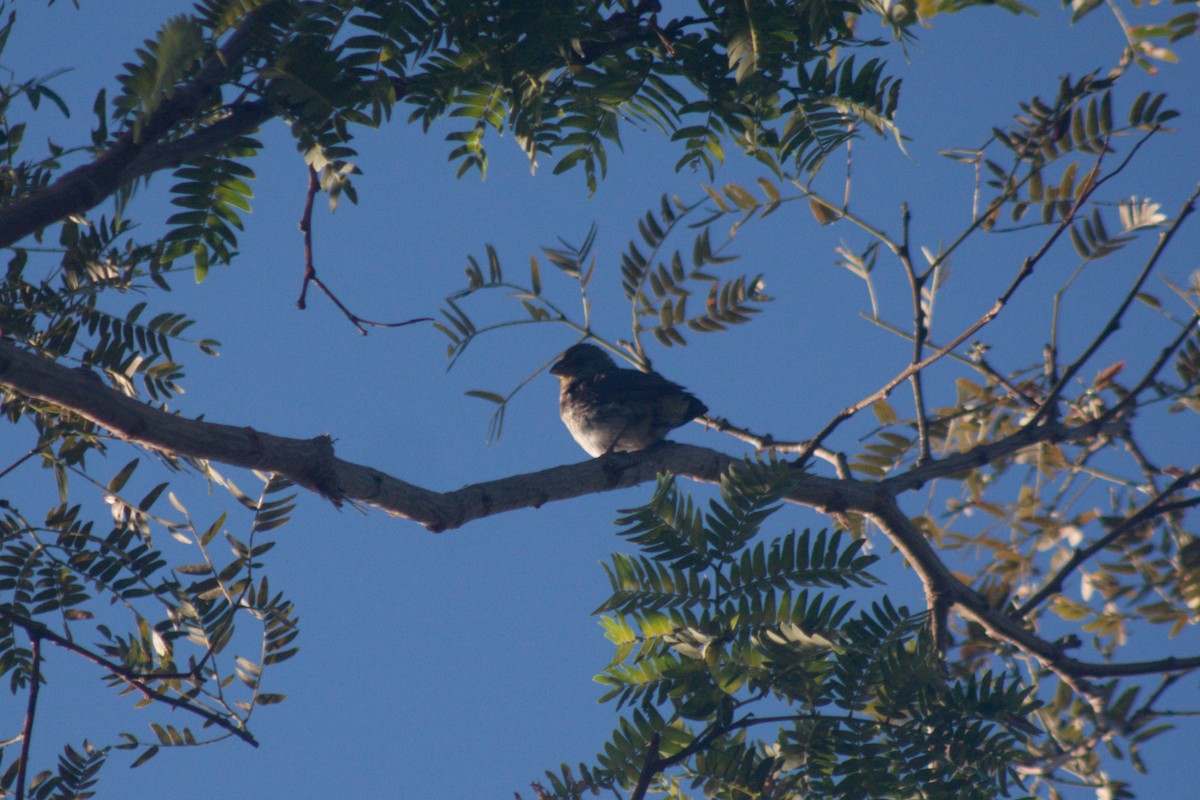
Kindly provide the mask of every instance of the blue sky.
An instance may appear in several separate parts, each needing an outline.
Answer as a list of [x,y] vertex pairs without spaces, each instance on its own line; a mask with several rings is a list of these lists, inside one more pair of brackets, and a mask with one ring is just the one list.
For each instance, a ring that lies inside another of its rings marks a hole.
[[[266,560],[273,585],[296,600],[302,624],[301,655],[269,674],[266,690],[287,693],[287,703],[255,713],[256,750],[236,743],[163,754],[133,772],[119,755],[102,772],[100,798],[142,793],[178,799],[247,792],[263,799],[344,795],[452,798],[510,796],[547,768],[588,758],[602,744],[615,717],[591,679],[612,654],[591,612],[606,595],[601,563],[619,546],[611,523],[618,509],[644,502],[649,486],[493,517],[438,536],[378,512],[338,511],[307,495]],[[302,269],[299,221],[306,173],[280,122],[262,131],[268,152],[255,161],[254,208],[233,267],[213,269],[203,286],[182,280],[154,303],[197,317],[196,334],[223,341],[217,359],[181,350],[187,391],[173,405],[184,413],[297,438],[330,433],[340,455],[428,488],[443,489],[583,460],[558,418],[556,381],[540,375],[512,403],[500,441],[486,442],[490,406],[463,393],[470,388],[506,392],[575,339],[570,331],[528,326],[481,340],[447,373],[444,336],[426,324],[360,336],[322,296],[310,294],[308,311],[295,309]],[[343,301],[364,318],[394,320],[434,315],[443,297],[463,287],[465,258],[492,243],[514,276],[525,277],[529,255],[599,227],[592,319],[597,330],[613,339],[628,335],[617,264],[637,220],[665,192],[698,199],[705,175],[673,173],[677,153],[661,134],[629,132],[597,194],[589,199],[580,173],[534,175],[510,138],[492,140],[489,178],[455,180],[442,136],[398,124],[360,137],[359,205],[316,214],[317,268]],[[657,370],[694,391],[717,415],[780,438],[804,438],[902,368],[911,347],[859,318],[869,307],[864,285],[833,263],[839,242],[862,249],[864,237],[845,226],[822,228],[799,204],[737,234],[738,272],[763,275],[774,302],[750,325],[652,355]],[[1059,75],[1109,66],[1121,46],[1119,30],[1103,9],[1073,28],[1050,4],[1040,20],[989,10],[937,19],[904,60],[898,48],[884,51],[905,83],[898,123],[911,140],[904,156],[891,142],[870,138],[855,144],[853,208],[891,232],[897,231],[901,201],[912,206],[914,240],[934,250],[970,220],[971,170],[936,155],[941,148],[977,146],[1030,95],[1054,95]],[[36,134],[62,144],[87,141],[92,98],[158,25],[187,2],[18,4],[18,23],[0,65],[25,77],[71,66],[54,84],[75,114]],[[103,689],[96,671],[52,651],[35,741],[43,765],[64,741],[104,740],[120,729],[145,732],[150,713]],[[1181,111],[1177,134],[1152,141],[1128,192],[1147,192],[1172,215],[1198,179],[1194,42],[1182,42],[1184,64],[1126,82],[1117,107],[1143,90],[1166,91]],[[1022,244],[983,238],[960,255],[936,311],[934,338],[945,339],[980,314],[1011,279]],[[988,336],[995,362],[1014,369],[1038,359],[1052,292],[1076,264],[1069,246],[1046,262]],[[1142,262],[1131,256],[1098,264],[1065,305],[1067,347],[1079,347]],[[1187,796],[1195,778],[1179,767],[1200,730],[1187,723],[1147,750],[1151,775],[1134,781],[1141,797]],[[1158,349],[1165,325],[1140,308],[1096,367]],[[1154,435],[1166,442],[1163,461],[1195,463],[1195,416],[1174,418]],[[232,502],[178,479],[172,488],[205,525]],[[916,579],[881,545],[889,595],[919,605]],[[902,326],[909,318],[906,289],[880,265],[884,316]],[[1192,225],[1167,257],[1163,273],[1186,283],[1199,238]],[[169,176],[162,176],[138,196],[131,214],[155,230]],[[743,445],[691,425],[674,437],[740,455]],[[29,467],[4,480],[3,493],[41,493],[40,475]],[[732,152],[718,180],[750,184],[761,174]],[[774,517],[776,529],[823,527],[826,521],[802,508]],[[546,292],[577,309],[574,289],[543,262]],[[12,428],[0,440],[0,463],[8,463],[33,443]],[[0,721],[15,729],[25,697],[0,694]],[[940,405],[952,404],[954,367],[933,370]],[[841,430],[832,445],[853,450],[870,421]],[[1184,652],[1200,651],[1200,636],[1188,628],[1175,641]],[[817,184],[838,197],[841,169],[835,166]],[[468,307],[482,320],[509,310],[479,302]],[[1194,676],[1178,694],[1200,699]],[[246,491],[254,477],[228,470]],[[191,560],[167,539],[167,554]],[[113,473],[130,455],[113,455]],[[246,533],[234,514],[229,531]]]

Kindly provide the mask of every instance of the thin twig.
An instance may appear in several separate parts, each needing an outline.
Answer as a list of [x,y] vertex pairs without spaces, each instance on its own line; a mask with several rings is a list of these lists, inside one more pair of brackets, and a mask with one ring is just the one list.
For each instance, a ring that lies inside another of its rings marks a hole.
[[[227,731],[257,748],[258,743],[252,734],[220,715],[187,700],[170,696],[147,685],[144,679],[121,666],[53,632],[41,623],[19,615],[4,607],[0,607],[0,615],[22,628],[31,636],[46,640],[99,666],[137,690],[147,699],[190,712]],[[161,676],[154,675],[149,677],[156,679]]]
[[1195,470],[1189,473],[1179,476],[1140,509],[1116,526],[1107,534],[1086,547],[1078,549],[1032,597],[1013,613],[1016,618],[1021,619],[1052,595],[1060,591],[1066,578],[1083,563],[1100,551],[1114,543],[1143,522],[1165,513],[1164,501],[1168,496],[1200,479],[1200,470]]
[[1161,469],[1150,461],[1132,435],[1128,434],[1118,437],[1124,444],[1126,451],[1130,454],[1140,470],[1145,481],[1146,493],[1157,491],[1158,487],[1157,478],[1162,474]]
[[30,757],[32,730],[35,717],[41,680],[41,640],[46,629],[40,623],[37,627],[25,629],[30,638],[32,656],[30,689],[25,720],[23,724],[21,737],[22,741],[19,761],[16,791],[16,800],[23,800],[25,793],[27,770]]
[[1051,389],[1042,407],[1030,420],[1026,425],[1033,426],[1041,423],[1056,407],[1056,402],[1068,383],[1108,338],[1120,328],[1122,318],[1136,297],[1145,281],[1156,266],[1158,261],[1184,220],[1194,211],[1197,198],[1200,197],[1200,183],[1185,202],[1178,216],[1170,226],[1160,234],[1158,243],[1131,287],[1113,315],[1097,336],[1071,365],[1067,367]]
[[348,309],[330,289],[318,278],[314,264],[312,240],[312,215],[315,197],[321,187],[317,171],[310,165],[308,169],[308,184],[303,212],[299,227],[303,235],[305,259],[305,268],[300,295],[296,303],[298,309],[305,310],[307,306],[306,299],[309,283],[317,286],[364,336],[368,333],[364,326],[387,328],[401,327],[420,322],[432,321],[432,318],[421,317],[399,322],[388,323],[368,320],[359,316]]
[[2,471],[0,471],[0,480],[4,477],[34,455],[42,452],[41,448],[35,448],[30,450]]
[[795,462],[802,466],[819,445],[845,420],[877,401],[886,398],[904,380],[945,356],[993,320],[1007,304],[1019,287],[1033,272],[1035,267],[1049,251],[1061,235],[1070,225],[1078,211],[1094,190],[1097,184],[1091,183],[1079,196],[1053,232],[1035,253],[1025,259],[1013,280],[988,311],[943,347],[924,359],[911,364],[874,393],[841,411],[812,439]]
[[[902,229],[900,247],[897,254],[909,283],[913,312],[913,354],[911,363],[918,363],[923,356],[928,332],[928,322],[922,302],[922,293],[927,281],[932,279],[931,287],[936,283],[936,273],[917,274],[911,260],[910,243],[910,231],[911,213],[906,203],[901,206]],[[918,432],[918,465],[926,463],[931,457],[928,424],[923,391],[922,373],[916,370],[909,378],[913,393],[915,414]]]
[[1129,716],[1129,728],[1134,729],[1144,720],[1159,713],[1153,710],[1153,706],[1171,686],[1183,677],[1183,673],[1174,673],[1161,676],[1159,685],[1156,689],[1140,708]]
[[1172,342],[1164,348],[1154,362],[1139,381],[1127,394],[1121,401],[1103,415],[1106,418],[1113,418],[1124,414],[1135,403],[1138,396],[1148,388],[1167,361],[1184,343],[1193,330],[1200,324],[1200,313],[1192,317]]
[[[946,356],[974,369],[995,382],[1028,406],[1033,407],[1038,405],[1037,401],[1025,391],[1013,383],[995,369],[982,354],[966,356],[951,352]],[[879,318],[860,312],[860,317],[875,325],[908,341],[914,341],[913,335]],[[941,349],[939,345],[927,338],[923,345],[925,350],[937,350]]]
[[[779,453],[801,452],[809,445],[808,441],[778,441],[769,434],[756,434],[748,429],[733,424],[726,418],[707,415],[697,421],[719,433],[727,434],[754,447],[758,451],[773,451]],[[834,466],[840,478],[850,478],[845,454],[819,447],[812,454]]]

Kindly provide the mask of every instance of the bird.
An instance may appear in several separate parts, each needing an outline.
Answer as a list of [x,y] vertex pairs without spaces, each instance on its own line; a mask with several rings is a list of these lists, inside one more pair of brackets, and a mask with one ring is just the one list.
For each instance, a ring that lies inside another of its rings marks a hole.
[[568,348],[549,371],[560,380],[560,416],[577,443],[593,457],[616,452],[630,452],[644,450],[662,441],[668,432],[707,412],[705,404],[683,388],[655,373],[619,368],[610,356],[594,344],[581,343]]

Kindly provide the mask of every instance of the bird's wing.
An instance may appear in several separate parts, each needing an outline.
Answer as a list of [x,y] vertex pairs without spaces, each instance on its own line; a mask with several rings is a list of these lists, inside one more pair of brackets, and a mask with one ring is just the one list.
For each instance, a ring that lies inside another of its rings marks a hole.
[[655,373],[646,373],[624,369],[604,373],[596,377],[597,388],[614,396],[629,398],[633,401],[650,402],[663,395],[683,394],[687,392],[680,386]]
[[705,412],[707,408],[681,386],[664,378],[656,373],[644,373],[631,370],[617,370],[597,376],[596,389],[601,401],[640,407],[665,420],[671,420],[676,426]]

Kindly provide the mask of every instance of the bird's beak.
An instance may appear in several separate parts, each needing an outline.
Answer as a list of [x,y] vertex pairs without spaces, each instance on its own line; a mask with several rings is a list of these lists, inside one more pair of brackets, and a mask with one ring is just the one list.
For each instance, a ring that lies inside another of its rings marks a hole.
[[549,373],[556,376],[562,376],[570,374],[571,370],[566,358],[565,350],[559,358],[549,369]]

